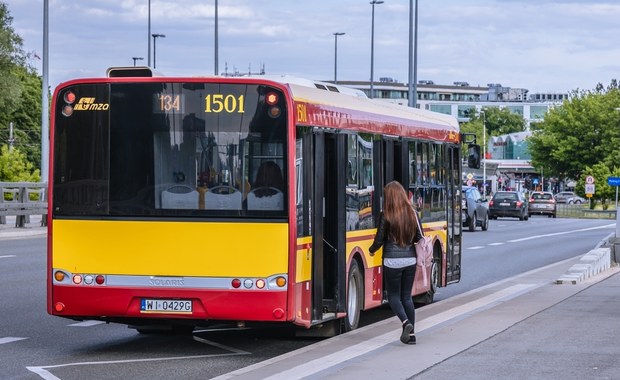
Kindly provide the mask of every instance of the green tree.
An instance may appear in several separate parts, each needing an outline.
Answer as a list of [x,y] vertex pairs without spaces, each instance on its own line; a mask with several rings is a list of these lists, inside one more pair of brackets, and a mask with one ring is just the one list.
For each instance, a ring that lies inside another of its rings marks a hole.
[[21,87],[18,75],[18,67],[26,67],[26,60],[27,56],[24,52],[22,46],[23,42],[20,36],[16,34],[11,25],[13,20],[5,3],[0,2],[0,90],[0,110],[12,112],[15,109],[17,100],[21,97]]
[[33,164],[28,161],[25,154],[16,148],[10,149],[7,144],[0,147],[0,182],[40,182],[40,169],[34,169]]
[[483,132],[486,127],[486,141],[488,142],[490,137],[525,131],[526,127],[526,123],[523,117],[508,110],[510,109],[494,107],[486,107],[482,110],[484,114],[473,109],[469,115],[470,120],[468,122],[461,124],[461,131],[467,133],[475,133],[477,144],[483,145]]
[[561,106],[553,108],[546,114],[542,122],[531,126],[533,134],[528,140],[529,148],[532,158],[532,162],[535,167],[545,167],[545,173],[562,178],[578,179],[582,177],[582,172],[588,167],[592,167],[599,163],[604,163],[610,170],[620,162],[620,113],[617,109],[620,105],[620,91],[615,80],[605,89],[599,84],[594,91],[573,91],[569,100],[565,101]]
[[[38,167],[41,160],[41,94],[42,82],[40,77],[33,71],[27,68],[19,68],[18,73],[22,89],[22,94],[19,101],[11,115],[6,115],[9,120],[3,121],[4,117],[0,117],[0,124],[8,125],[12,121],[14,129],[14,146],[20,148],[20,150],[26,154],[29,162]],[[8,141],[8,128],[0,128],[0,141]]]
[[0,137],[0,144],[9,143],[10,123],[13,123],[13,130],[14,146],[20,148],[20,151],[25,153],[29,162],[37,167],[41,161],[41,80],[33,67],[28,64],[29,55],[23,52],[22,39],[14,31],[11,26],[12,20],[6,4],[0,2]]
[[587,176],[593,176],[595,181],[595,191],[592,196],[592,200],[590,208],[594,208],[596,202],[600,201],[604,210],[608,209],[610,200],[615,198],[616,187],[607,185],[607,178],[611,176],[620,177],[620,167],[615,167],[611,169],[604,163],[601,162],[596,164],[591,167],[587,167],[584,169],[575,189],[578,194],[585,194],[585,180]]

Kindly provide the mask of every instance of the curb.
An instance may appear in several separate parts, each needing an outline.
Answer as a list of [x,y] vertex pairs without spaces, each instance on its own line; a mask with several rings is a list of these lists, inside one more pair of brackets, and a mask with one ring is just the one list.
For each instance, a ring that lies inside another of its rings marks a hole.
[[598,274],[610,269],[611,265],[611,248],[596,248],[583,255],[578,263],[571,266],[565,274],[555,281],[556,284],[571,284],[575,285]]

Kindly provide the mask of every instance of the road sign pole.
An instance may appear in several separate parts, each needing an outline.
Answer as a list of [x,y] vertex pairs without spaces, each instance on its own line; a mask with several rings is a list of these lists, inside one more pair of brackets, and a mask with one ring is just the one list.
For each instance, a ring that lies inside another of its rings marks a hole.
[[[609,186],[615,186],[616,188],[616,198],[615,202],[616,210],[616,230],[615,232],[616,240],[620,239],[620,210],[618,210],[618,188],[620,185],[620,177],[611,177],[611,176],[607,178],[607,182]],[[616,244],[616,249],[620,246],[617,242]]]

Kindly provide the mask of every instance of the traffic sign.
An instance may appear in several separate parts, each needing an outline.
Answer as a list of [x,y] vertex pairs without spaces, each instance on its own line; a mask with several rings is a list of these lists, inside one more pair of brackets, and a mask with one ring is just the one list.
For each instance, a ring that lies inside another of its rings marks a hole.
[[595,181],[593,176],[589,175],[588,175],[585,180],[585,183],[588,184],[594,184]]
[[589,194],[594,194],[595,192],[595,185],[593,184],[586,184],[585,187],[585,191],[586,195]]
[[620,186],[620,177],[611,177],[611,176],[607,178],[607,182],[609,186]]

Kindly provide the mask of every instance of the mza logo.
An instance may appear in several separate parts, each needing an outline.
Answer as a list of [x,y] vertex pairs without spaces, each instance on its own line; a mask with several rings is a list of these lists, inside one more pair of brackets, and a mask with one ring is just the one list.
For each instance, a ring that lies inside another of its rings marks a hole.
[[73,110],[80,111],[97,111],[104,110],[104,111],[109,109],[109,103],[96,103],[96,99],[93,97],[82,97],[75,106]]

